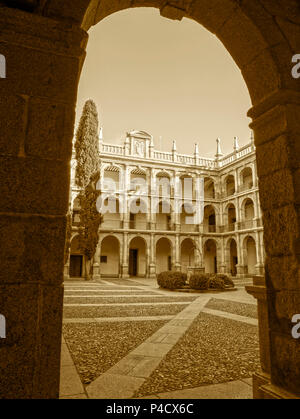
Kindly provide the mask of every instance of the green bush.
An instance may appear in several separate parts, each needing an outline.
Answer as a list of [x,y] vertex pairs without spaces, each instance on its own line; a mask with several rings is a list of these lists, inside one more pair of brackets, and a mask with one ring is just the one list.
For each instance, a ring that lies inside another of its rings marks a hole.
[[207,290],[209,287],[209,276],[206,274],[195,274],[191,276],[189,280],[189,285],[191,289],[202,290]]
[[170,289],[178,289],[183,287],[186,283],[187,279],[187,275],[183,273],[179,272],[174,272],[166,271],[168,272],[163,272],[157,275],[157,281],[159,286],[163,288]]

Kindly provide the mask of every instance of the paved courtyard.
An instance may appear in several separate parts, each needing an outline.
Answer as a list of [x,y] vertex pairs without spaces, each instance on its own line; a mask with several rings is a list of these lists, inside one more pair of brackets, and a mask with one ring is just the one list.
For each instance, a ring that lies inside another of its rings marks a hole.
[[131,398],[185,399],[218,398],[252,398],[251,376],[253,372],[259,369],[259,354],[256,301],[244,291],[245,281],[237,281],[238,290],[224,293],[197,294],[165,291],[158,288],[154,280],[134,279],[126,280],[108,279],[100,282],[70,281],[65,283],[63,336],[62,350],[60,398],[100,398],[104,399]]

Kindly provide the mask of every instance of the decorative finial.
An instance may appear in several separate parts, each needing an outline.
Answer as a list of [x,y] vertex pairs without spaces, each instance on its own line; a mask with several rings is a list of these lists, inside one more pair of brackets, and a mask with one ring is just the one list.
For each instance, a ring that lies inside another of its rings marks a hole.
[[104,140],[103,139],[103,129],[104,128],[100,127],[99,138],[100,141]]
[[234,137],[234,151],[237,151],[239,148],[238,137]]
[[253,130],[251,130],[251,134],[250,139],[251,139],[251,143],[254,144],[254,134]]
[[223,156],[223,154],[221,150],[221,139],[219,138],[218,137],[216,141],[217,143],[217,152],[215,157],[218,159],[219,158]]
[[176,140],[173,140],[173,144],[172,151],[175,152],[177,151]]
[[195,143],[195,147],[194,152],[195,155],[199,155],[199,147],[197,143]]

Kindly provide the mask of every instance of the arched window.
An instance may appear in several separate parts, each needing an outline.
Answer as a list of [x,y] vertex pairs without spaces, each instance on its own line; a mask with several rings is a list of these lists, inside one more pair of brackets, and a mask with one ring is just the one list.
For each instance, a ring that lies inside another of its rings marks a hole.
[[241,190],[243,191],[248,190],[253,188],[253,173],[251,168],[250,167],[246,167],[241,173]]
[[204,199],[206,200],[215,199],[215,186],[214,181],[210,178],[205,178],[204,181]]
[[234,195],[236,191],[235,190],[235,179],[233,175],[229,175],[226,179],[225,183],[226,185],[226,196],[228,197]]
[[204,207],[204,218],[203,222],[204,226],[204,232],[216,233],[216,213],[214,207],[211,205]]

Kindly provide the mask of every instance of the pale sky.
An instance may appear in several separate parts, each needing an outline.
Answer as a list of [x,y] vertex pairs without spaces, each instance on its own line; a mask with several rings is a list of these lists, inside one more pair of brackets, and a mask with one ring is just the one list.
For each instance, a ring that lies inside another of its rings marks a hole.
[[241,146],[250,140],[249,118],[245,115],[251,106],[248,90],[239,69],[221,42],[212,34],[196,22],[185,18],[180,22],[170,20],[161,17],[158,10],[151,8],[137,8],[118,12],[106,18],[89,31],[90,36],[86,59],[80,81],[77,106],[77,123],[85,101],[90,98],[97,104],[100,122],[103,127],[104,142],[119,144],[125,138],[126,132],[134,129],[146,131],[154,136],[155,148],[167,151],[171,151],[172,141],[176,139],[178,153],[194,154],[194,143],[198,142],[201,156],[214,156],[216,149],[216,138],[221,137],[223,154],[233,151],[233,138],[238,135]]

